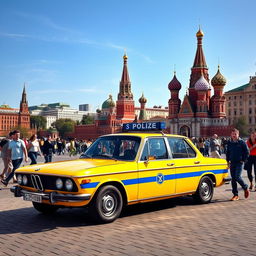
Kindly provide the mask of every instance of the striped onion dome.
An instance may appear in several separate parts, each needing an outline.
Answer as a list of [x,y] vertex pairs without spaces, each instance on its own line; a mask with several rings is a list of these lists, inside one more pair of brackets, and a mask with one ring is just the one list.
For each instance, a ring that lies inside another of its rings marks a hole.
[[210,85],[204,77],[202,74],[201,76],[195,84],[195,90],[200,91],[204,91],[204,90],[206,91],[212,88],[211,87]]
[[169,90],[180,90],[181,88],[181,84],[178,80],[176,76],[176,72],[174,72],[174,74],[173,78],[169,84],[168,85]]
[[212,78],[211,83],[213,87],[216,86],[225,86],[226,84],[226,79],[220,72],[220,68],[218,65],[218,70],[215,76]]

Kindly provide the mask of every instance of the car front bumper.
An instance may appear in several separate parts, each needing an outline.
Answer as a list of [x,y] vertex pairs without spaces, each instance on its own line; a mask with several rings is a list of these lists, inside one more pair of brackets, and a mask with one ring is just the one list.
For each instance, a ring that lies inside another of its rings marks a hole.
[[47,200],[52,204],[59,202],[80,202],[88,200],[90,200],[91,196],[91,194],[80,194],[76,195],[70,194],[63,194],[56,192],[48,192],[50,193],[42,192],[33,192],[26,190],[25,190],[18,186],[14,186],[10,188],[10,191],[15,194],[13,195],[16,197],[21,197],[25,195],[26,194],[41,196],[42,198],[42,200]]

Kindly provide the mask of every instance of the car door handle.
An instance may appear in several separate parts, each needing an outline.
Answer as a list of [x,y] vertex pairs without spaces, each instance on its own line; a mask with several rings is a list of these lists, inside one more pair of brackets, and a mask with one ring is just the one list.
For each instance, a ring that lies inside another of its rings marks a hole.
[[167,166],[174,166],[176,164],[174,163],[167,163]]
[[194,164],[199,164],[201,162],[199,161],[195,161]]

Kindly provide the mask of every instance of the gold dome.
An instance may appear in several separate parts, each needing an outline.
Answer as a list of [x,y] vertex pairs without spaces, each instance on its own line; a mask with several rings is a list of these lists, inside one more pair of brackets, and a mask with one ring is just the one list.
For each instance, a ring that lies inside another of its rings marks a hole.
[[144,105],[147,101],[147,100],[144,96],[144,94],[142,94],[142,95],[139,99],[139,103],[144,103]]
[[197,33],[196,34],[197,37],[203,37],[204,35],[204,34],[200,27],[199,28],[199,29]]
[[218,65],[218,70],[215,76],[212,78],[211,83],[213,87],[216,86],[225,86],[226,84],[226,78],[221,74],[219,69],[221,68]]
[[128,59],[128,55],[127,57],[126,52],[123,57],[124,60],[127,60]]

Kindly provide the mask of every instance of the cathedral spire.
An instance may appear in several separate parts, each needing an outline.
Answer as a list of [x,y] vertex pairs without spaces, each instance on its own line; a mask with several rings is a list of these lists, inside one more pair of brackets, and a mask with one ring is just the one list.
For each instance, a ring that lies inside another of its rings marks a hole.
[[26,103],[27,104],[26,94],[25,83],[24,84],[23,90],[21,103]]
[[123,70],[121,80],[119,85],[119,89],[118,98],[116,106],[117,119],[122,119],[126,121],[133,121],[135,117],[134,103],[133,99],[133,95],[131,89],[131,84],[129,76],[127,63],[128,57],[125,52],[123,59]]
[[133,95],[131,91],[131,84],[128,69],[127,63],[128,57],[125,52],[123,58],[123,62],[124,60],[122,75],[120,83],[118,98],[119,99],[128,99],[133,100]]
[[199,25],[199,29],[197,33],[196,32],[197,42],[197,48],[196,55],[194,61],[193,68],[207,68],[207,66],[203,50],[202,46],[202,42],[204,34]]

